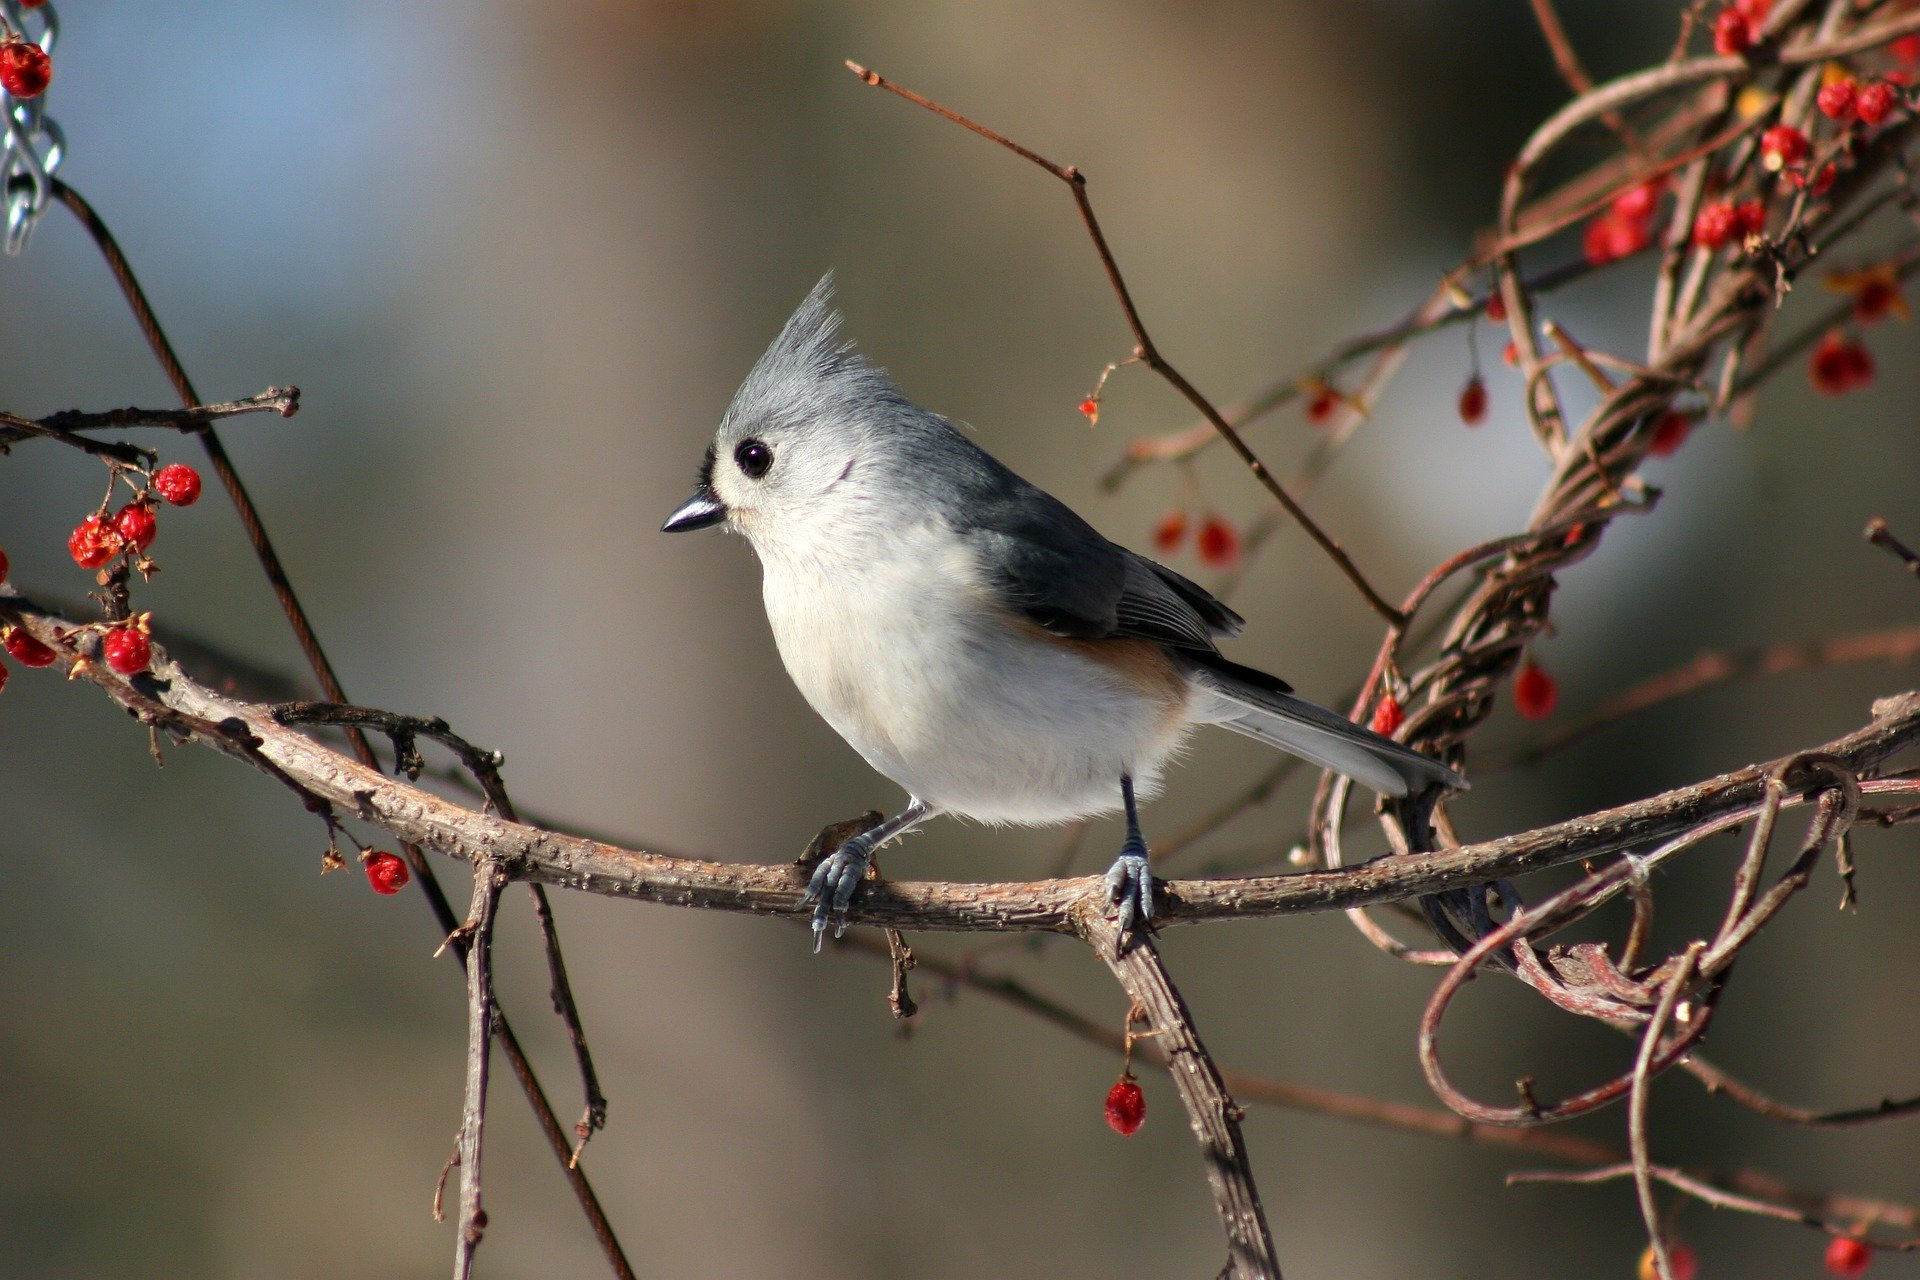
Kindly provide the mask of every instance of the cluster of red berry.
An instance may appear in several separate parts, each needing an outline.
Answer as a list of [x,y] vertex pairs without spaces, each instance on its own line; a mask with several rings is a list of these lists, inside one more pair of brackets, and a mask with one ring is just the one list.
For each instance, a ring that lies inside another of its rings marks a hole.
[[1208,514],[1195,527],[1187,511],[1176,510],[1168,513],[1156,525],[1153,536],[1156,549],[1163,555],[1171,555],[1183,546],[1190,531],[1194,533],[1195,551],[1204,564],[1217,569],[1229,569],[1238,563],[1243,548],[1240,533],[1232,523],[1217,514]]
[[[49,56],[39,45],[16,34],[9,34],[0,46],[0,87],[15,99],[30,99],[43,93],[51,82],[52,66]],[[31,8],[39,5],[27,4]]]
[[[68,553],[84,569],[100,570],[117,556],[128,555],[134,567],[152,566],[138,558],[153,544],[158,532],[156,497],[170,506],[191,506],[201,496],[202,480],[195,468],[182,464],[169,464],[152,475],[150,487],[137,490],[132,500],[111,515],[105,507],[84,519],[68,538]],[[152,660],[150,615],[139,614],[127,621],[106,626],[101,643],[101,655],[109,669],[128,677],[147,670]],[[384,895],[398,894],[411,878],[406,862],[391,852],[371,849],[361,856],[365,873],[373,890]],[[0,626],[0,648],[23,666],[34,668],[52,666],[61,654],[21,627]],[[4,550],[0,550],[0,584],[5,582],[10,566]],[[0,689],[4,689],[10,672],[5,663],[0,661]]]
[[[1920,34],[1892,41],[1887,50],[1900,66],[1867,80],[1838,64],[1828,68],[1816,98],[1817,115],[1836,130],[1822,161],[1808,132],[1780,120],[1766,128],[1757,141],[1761,169],[1780,176],[1787,189],[1824,194],[1867,132],[1913,106],[1906,95],[1914,67],[1920,64]],[[1658,176],[1622,191],[1585,229],[1583,252],[1590,265],[1599,266],[1639,253],[1653,242],[1653,222],[1666,186]],[[1704,202],[1695,216],[1689,239],[1693,246],[1710,253],[1732,246],[1738,252],[1755,252],[1766,232],[1769,199],[1764,191],[1742,198],[1726,192]],[[1822,393],[1839,395],[1871,383],[1876,368],[1861,339],[1836,329],[1817,346],[1808,369],[1812,383]],[[1897,273],[1890,266],[1828,277],[1828,286],[1855,294],[1855,322],[1863,327],[1891,314],[1907,315]],[[1718,14],[1714,26],[1715,50],[1724,55],[1746,55],[1767,19],[1772,0],[1735,0]],[[1659,422],[1648,451],[1662,457],[1680,446],[1693,422],[1670,414]],[[1485,414],[1486,394],[1476,374],[1460,395],[1460,414],[1469,424]],[[1506,314],[1503,301],[1495,294],[1485,305],[1489,318],[1497,320]],[[1516,363],[1517,353],[1511,342],[1503,354],[1509,364]]]
[[1596,267],[1635,255],[1648,247],[1653,241],[1653,221],[1666,190],[1666,179],[1657,177],[1628,188],[1615,197],[1606,210],[1589,223],[1583,235],[1582,247],[1586,262]]
[[[100,569],[117,555],[141,556],[157,537],[157,510],[151,494],[174,506],[189,506],[200,496],[201,480],[195,469],[179,463],[162,468],[152,479],[151,491],[139,490],[132,501],[110,516],[103,510],[87,517],[70,535],[67,544],[70,555],[82,568]],[[151,634],[149,616],[143,614],[106,628],[101,647],[106,666],[120,675],[131,676],[146,670],[151,662]],[[17,626],[0,628],[0,646],[25,667],[47,667],[59,657],[54,649]],[[4,581],[9,563],[0,551],[0,581]],[[0,663],[0,688],[4,688],[8,669]],[[149,562],[135,560],[136,566],[151,567]]]

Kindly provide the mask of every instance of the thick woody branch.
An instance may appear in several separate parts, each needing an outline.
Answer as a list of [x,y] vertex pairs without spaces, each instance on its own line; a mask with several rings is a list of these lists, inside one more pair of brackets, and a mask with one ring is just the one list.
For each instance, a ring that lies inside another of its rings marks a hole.
[[[401,838],[469,863],[497,860],[511,878],[672,905],[801,918],[805,875],[793,865],[740,865],[647,853],[524,826],[470,810],[360,764],[278,722],[267,707],[230,700],[196,683],[156,649],[153,676],[140,679],[166,705],[214,723],[237,718],[259,741],[257,755],[316,795]],[[1282,876],[1164,882],[1155,920],[1170,924],[1336,910],[1458,889],[1649,844],[1712,822],[1749,814],[1764,802],[1767,776],[1795,758],[1788,756],[1635,802],[1517,834],[1416,856],[1388,856],[1352,867]],[[857,895],[851,917],[858,922],[921,930],[1079,932],[1078,914],[1104,899],[1100,877],[1030,882],[965,884],[874,882]],[[1905,693],[1877,702],[1871,724],[1814,749],[1858,774],[1869,771],[1920,738],[1920,693]],[[7,597],[12,613],[36,635],[49,639],[60,622],[16,597]],[[1823,775],[1792,770],[1783,779],[1788,799],[1798,800],[1829,784]],[[97,671],[98,686],[125,706],[138,695],[130,683]],[[230,738],[209,744],[229,750]]]

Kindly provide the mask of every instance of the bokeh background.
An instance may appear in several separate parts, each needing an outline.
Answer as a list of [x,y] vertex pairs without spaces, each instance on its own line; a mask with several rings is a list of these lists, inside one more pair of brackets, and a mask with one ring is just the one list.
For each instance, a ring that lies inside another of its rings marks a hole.
[[[898,800],[802,703],[778,665],[743,542],[658,536],[739,376],[820,272],[837,267],[850,332],[919,400],[973,426],[984,445],[1134,546],[1184,493],[1170,472],[1103,495],[1095,479],[1131,437],[1190,421],[1170,392],[1136,369],[1116,376],[1095,432],[1073,408],[1128,340],[1064,192],[1039,172],[847,75],[851,56],[1084,168],[1152,330],[1199,386],[1228,402],[1411,306],[1489,219],[1504,159],[1564,94],[1521,0],[812,2],[150,4],[70,3],[49,106],[72,142],[67,174],[116,227],[205,395],[221,399],[295,381],[307,397],[296,420],[243,419],[225,432],[355,699],[430,714],[504,753],[521,804],[647,846],[762,862],[792,858],[820,824]],[[452,1247],[427,1208],[458,1117],[464,1003],[422,904],[318,873],[323,833],[269,781],[201,750],[149,761],[145,736],[86,689],[16,668],[0,718],[0,1276],[431,1276]],[[1099,1118],[1113,1058],[982,998],[918,984],[925,1011],[907,1036],[887,1017],[885,967],[858,954],[811,956],[797,927],[566,895],[557,906],[613,1113],[586,1162],[642,1275],[688,1278],[1210,1275],[1221,1253],[1196,1154],[1169,1087],[1150,1076],[1147,1127],[1123,1142]],[[1668,497],[1566,577],[1540,658],[1561,680],[1563,717],[1704,650],[1910,622],[1920,596],[1858,533],[1875,513],[1915,533],[1914,337],[1897,325],[1875,336],[1881,383],[1839,403],[1784,377],[1747,435],[1713,423],[1649,475]],[[1258,1109],[1247,1134],[1290,1276],[1626,1277],[1643,1242],[1629,1189],[1504,1188],[1514,1156]],[[1913,837],[1863,837],[1860,912],[1841,916],[1830,870],[1744,962],[1712,1044],[1722,1063],[1797,1102],[1851,1104],[1915,1088]],[[1173,932],[1164,945],[1212,1047],[1232,1067],[1423,1103],[1412,1028],[1434,975],[1395,965],[1334,916]],[[1518,528],[1546,471],[1518,416],[1516,380],[1490,358],[1491,420],[1469,432],[1451,410],[1470,356],[1458,329],[1428,342],[1308,504],[1392,595],[1468,541]],[[1467,834],[1494,836],[1828,739],[1914,673],[1872,666],[1725,687],[1623,723],[1540,768],[1487,778],[1456,811]],[[18,412],[168,403],[167,390],[85,237],[57,211],[0,274],[0,403]],[[1762,1165],[1814,1186],[1920,1197],[1911,1125],[1832,1135],[1770,1129],[1676,1078],[1656,1098],[1658,1158]],[[1378,636],[1358,599],[1295,532],[1258,562],[1237,602],[1255,622],[1234,652],[1328,701],[1346,696]],[[230,514],[216,497],[165,519],[145,608],[291,674],[298,658]],[[596,1250],[504,1075],[488,1132],[486,1275],[595,1275]],[[1525,1072],[1551,1092],[1620,1068],[1627,1045],[1498,983],[1476,984],[1444,1043],[1459,1077],[1494,1098]],[[63,534],[98,497],[99,469],[65,450],[25,446],[0,462],[0,537],[26,590],[79,597]],[[896,876],[1018,879],[1052,863],[1060,833],[985,832],[942,822],[891,858]],[[1815,1275],[1821,1243],[1806,1231],[1693,1209],[1677,1220],[1711,1275]],[[508,1006],[568,1116],[575,1087],[521,897],[514,896],[499,963]],[[1656,60],[1673,38],[1673,4],[1564,0],[1574,39],[1602,77]],[[1147,813],[1149,833],[1178,830],[1267,766],[1252,743],[1213,735]],[[1120,995],[1076,946],[995,945],[981,956],[1119,1025]],[[1573,333],[1630,349],[1644,319],[1645,274],[1631,268],[1552,302]],[[1662,884],[1666,940],[1714,919],[1732,847],[1694,857]],[[1306,812],[1300,783],[1218,837],[1214,850],[1285,849]],[[1216,457],[1197,470],[1205,503],[1244,523],[1264,508],[1251,480]],[[1313,441],[1296,412],[1252,434],[1284,475]],[[1476,742],[1483,760],[1541,734],[1504,709]],[[1104,867],[1119,831],[1096,825],[1074,866]],[[1580,1128],[1617,1138],[1617,1111]],[[954,955],[981,940],[923,937]]]

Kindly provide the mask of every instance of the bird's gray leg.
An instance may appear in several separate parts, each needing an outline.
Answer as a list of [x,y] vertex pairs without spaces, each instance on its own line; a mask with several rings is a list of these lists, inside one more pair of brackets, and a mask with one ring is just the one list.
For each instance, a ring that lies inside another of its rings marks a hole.
[[865,832],[850,838],[817,865],[801,904],[814,903],[812,919],[815,952],[819,952],[826,928],[833,923],[835,938],[841,936],[847,926],[846,915],[853,894],[866,875],[874,851],[890,839],[909,830],[932,815],[934,810],[916,797],[910,797],[907,807],[900,813]]
[[1118,948],[1123,949],[1137,921],[1144,928],[1153,915],[1153,878],[1149,867],[1148,850],[1140,830],[1132,778],[1123,775],[1121,783],[1127,826],[1126,838],[1119,855],[1108,872],[1106,882],[1109,898],[1118,908],[1119,926]]

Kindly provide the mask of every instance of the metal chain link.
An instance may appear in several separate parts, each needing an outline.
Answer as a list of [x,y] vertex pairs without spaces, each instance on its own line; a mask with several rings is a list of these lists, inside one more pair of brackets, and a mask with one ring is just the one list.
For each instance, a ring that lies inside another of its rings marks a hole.
[[[9,256],[21,254],[32,228],[51,201],[51,177],[62,162],[66,150],[63,132],[44,112],[44,94],[20,101],[0,89],[6,132],[0,181],[6,208],[4,248]],[[33,42],[50,55],[58,37],[58,18],[51,3],[28,9],[18,0],[0,0],[0,15],[10,32]],[[37,36],[29,27],[29,17],[38,29]]]

